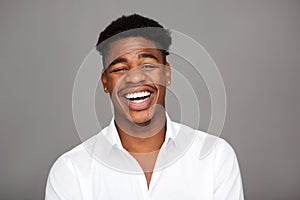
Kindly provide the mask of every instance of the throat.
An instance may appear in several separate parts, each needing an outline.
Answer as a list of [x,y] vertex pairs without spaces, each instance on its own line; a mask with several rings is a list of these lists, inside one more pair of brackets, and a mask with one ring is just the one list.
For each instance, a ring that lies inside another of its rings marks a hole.
[[165,127],[162,127],[164,128],[157,133],[149,137],[145,137],[145,134],[141,137],[130,135],[126,133],[122,132],[124,133],[119,132],[120,139],[123,147],[130,153],[137,154],[142,154],[154,152],[159,151],[165,139]]

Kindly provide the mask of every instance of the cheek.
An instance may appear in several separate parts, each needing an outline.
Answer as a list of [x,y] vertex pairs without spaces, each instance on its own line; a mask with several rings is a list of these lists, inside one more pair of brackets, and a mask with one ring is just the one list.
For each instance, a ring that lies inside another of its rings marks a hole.
[[156,75],[153,79],[153,82],[155,82],[155,84],[158,84],[162,86],[166,86],[166,74],[163,72],[157,74]]
[[112,90],[115,88],[118,82],[119,81],[115,78],[112,77],[108,79],[108,87]]
[[116,96],[118,92],[119,89],[123,87],[122,84],[122,79],[119,77],[111,77],[109,80],[108,89],[109,87],[110,93],[110,94]]

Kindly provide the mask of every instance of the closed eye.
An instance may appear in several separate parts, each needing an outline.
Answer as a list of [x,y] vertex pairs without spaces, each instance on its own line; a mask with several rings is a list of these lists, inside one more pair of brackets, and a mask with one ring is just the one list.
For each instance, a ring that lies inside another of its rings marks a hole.
[[159,65],[144,65],[140,68],[147,70],[148,68],[148,70],[157,68],[161,68],[160,67]]
[[124,72],[125,71],[129,70],[129,68],[125,67],[120,67],[122,68],[117,68],[110,71],[110,73]]

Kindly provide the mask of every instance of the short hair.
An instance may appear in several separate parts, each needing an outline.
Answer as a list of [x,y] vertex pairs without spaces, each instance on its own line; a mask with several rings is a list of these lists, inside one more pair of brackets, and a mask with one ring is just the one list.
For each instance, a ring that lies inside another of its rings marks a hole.
[[[166,57],[169,53],[168,51],[172,41],[170,34],[170,31],[166,29],[156,21],[152,19],[136,14],[126,16],[124,15],[114,21],[109,25],[100,33],[97,44],[96,43],[96,48],[100,53],[103,57],[103,66],[104,64],[104,58],[110,44],[115,41],[123,38],[130,37],[142,37],[146,39],[150,40],[155,43],[157,47],[161,52],[163,56],[164,64],[166,61]],[[149,27],[155,27],[152,29]]]

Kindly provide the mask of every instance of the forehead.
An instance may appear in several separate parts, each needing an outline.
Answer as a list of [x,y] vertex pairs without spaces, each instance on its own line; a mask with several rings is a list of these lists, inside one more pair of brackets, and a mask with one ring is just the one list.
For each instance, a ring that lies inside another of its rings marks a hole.
[[110,44],[106,56],[106,63],[111,63],[113,60],[126,54],[138,54],[138,53],[143,51],[144,52],[158,53],[160,52],[157,48],[156,44],[150,40],[146,39],[142,37],[126,37],[128,38],[123,38],[115,41]]

